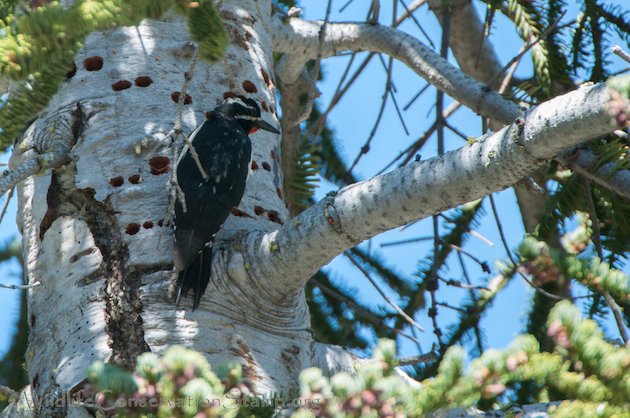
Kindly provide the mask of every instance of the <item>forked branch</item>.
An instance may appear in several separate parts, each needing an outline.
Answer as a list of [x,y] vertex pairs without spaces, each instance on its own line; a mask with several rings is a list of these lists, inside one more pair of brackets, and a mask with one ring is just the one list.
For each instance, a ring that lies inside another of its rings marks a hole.
[[[309,21],[294,18],[284,21],[277,17],[274,21],[273,36],[274,51],[279,52],[290,53],[292,57],[292,68],[302,68],[295,62],[300,59],[305,63],[310,59],[330,57],[341,51],[368,51],[384,53],[404,63],[415,72],[439,89],[476,112],[504,124],[511,123],[519,112],[518,106],[490,89],[484,84],[468,76],[414,37],[406,33],[392,27],[362,23],[329,23]],[[297,79],[297,74],[291,78]]]

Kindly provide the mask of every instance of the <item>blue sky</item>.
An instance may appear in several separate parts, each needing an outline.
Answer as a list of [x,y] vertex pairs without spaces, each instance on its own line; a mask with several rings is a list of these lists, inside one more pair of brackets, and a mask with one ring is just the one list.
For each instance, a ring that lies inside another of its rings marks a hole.
[[[352,162],[369,135],[378,112],[386,80],[386,68],[374,58],[368,67],[330,115],[329,122],[341,144],[346,161]],[[374,175],[397,154],[422,134],[434,120],[435,89],[430,88],[402,115],[411,135],[406,135],[391,100],[387,104],[386,110],[369,153],[362,158],[354,172],[362,178],[368,178]],[[517,276],[501,293],[480,323],[485,331],[487,347],[503,348],[524,329],[527,311],[533,291]],[[371,248],[384,254],[388,262],[411,278],[418,268],[418,261],[431,254],[433,245],[432,241],[380,248],[382,243],[432,235],[432,220],[426,219],[403,230],[393,230],[372,239]],[[487,198],[484,205],[486,215],[477,231],[493,243],[493,248],[476,238],[470,238],[464,248],[494,268],[494,260],[507,259]],[[514,249],[523,238],[524,230],[516,205],[513,191],[509,189],[494,195],[498,211],[510,248]],[[339,256],[328,267],[336,278],[354,288],[361,297],[382,306],[387,306],[376,290],[344,257]],[[510,22],[497,13],[491,39],[502,62],[506,63],[518,52],[523,43]],[[393,81],[397,89],[396,95],[400,108],[409,102],[426,83],[403,64],[394,62]],[[325,60],[325,82],[319,85],[324,106],[328,103],[349,60],[348,55]],[[333,1],[331,21],[363,20],[370,2],[354,0],[342,13],[337,12],[347,1]],[[467,135],[478,136],[481,132],[481,118],[462,108],[448,121]],[[414,14],[435,45],[439,49],[441,31],[436,20],[425,6]],[[468,296],[466,291],[441,285],[437,298],[456,306]],[[327,1],[302,1],[305,19],[324,19]],[[434,340],[430,319],[425,312],[414,319],[429,331],[420,336],[424,350],[428,349]],[[465,258],[467,269],[473,280],[483,280],[495,275],[495,268],[490,275],[483,273],[478,265]],[[457,319],[457,313],[441,307],[438,319],[443,330]],[[445,277],[460,279],[461,273],[454,253],[449,259]],[[533,71],[529,55],[524,57],[516,73],[516,77],[529,77]],[[446,150],[455,149],[463,145],[464,141],[446,129]],[[391,22],[391,2],[381,2],[381,22]],[[426,42],[412,21],[409,20],[398,28],[418,36],[422,42]],[[416,347],[402,338],[400,347],[402,356],[414,354]],[[434,138],[422,152],[422,159],[435,155],[437,142]],[[318,193],[319,198],[332,189],[330,185],[323,184]],[[622,69],[624,63],[612,56],[615,68]],[[567,19],[576,16],[576,8],[567,13]],[[605,2],[622,6],[623,0]],[[478,7],[479,14],[483,17],[486,10]],[[354,68],[363,61],[356,58]],[[445,106],[453,100],[446,98]],[[404,10],[399,3],[398,13]]]
[[[336,134],[346,161],[352,161],[367,138],[377,115],[387,73],[377,58],[373,59],[367,69],[330,115],[329,122]],[[411,135],[406,135],[390,100],[369,152],[362,159],[353,173],[363,178],[370,177],[382,168],[389,160],[426,130],[434,120],[435,89],[429,89],[402,115]],[[490,311],[482,320],[482,326],[486,331],[486,346],[500,348],[508,344],[523,328],[532,291],[519,278],[515,278],[507,289],[503,290]],[[412,279],[420,261],[432,251],[432,241],[382,248],[381,243],[432,235],[431,219],[417,223],[403,231],[394,230],[374,238],[371,243],[371,248],[385,255],[388,263]],[[384,302],[375,289],[342,257],[338,257],[327,267],[336,279],[355,289],[361,297],[373,303],[385,306]],[[469,239],[465,249],[492,266],[495,259],[506,259],[496,226],[491,216],[486,215],[477,231],[494,243],[493,248],[476,238]],[[515,248],[523,236],[523,229],[512,190],[507,190],[495,195],[501,219],[511,248]],[[4,353],[9,344],[18,311],[18,292],[0,288],[0,354]],[[513,26],[498,14],[491,38],[502,61],[507,62],[522,47],[522,42],[514,30]],[[393,71],[398,103],[402,107],[425,85],[424,81],[402,64],[395,62]],[[325,81],[319,85],[322,95],[321,102],[326,106],[333,94],[338,80],[348,61],[348,55],[324,60]],[[355,0],[340,14],[338,10],[346,1],[333,1],[332,21],[363,20],[370,0]],[[463,108],[449,121],[468,135],[478,136],[481,132],[480,119]],[[433,15],[424,6],[415,15],[436,46],[439,45],[440,30]],[[300,2],[303,6],[305,19],[324,19],[327,1],[321,0],[305,0]],[[15,221],[15,198],[0,226],[0,241],[18,235]],[[468,294],[464,291],[442,285],[438,294],[441,300],[457,306]],[[18,284],[17,265],[10,263],[0,265],[0,282]],[[430,320],[424,313],[415,319],[429,331],[420,336],[423,348],[428,349],[433,341]],[[467,268],[471,276],[480,283],[494,274],[484,274],[477,264],[467,261]],[[440,308],[439,320],[443,329],[457,318],[456,312]],[[446,130],[446,150],[462,147],[463,140]],[[526,56],[515,75],[526,77],[532,72],[531,62]],[[391,22],[391,2],[381,2],[381,22]],[[460,279],[460,271],[451,257],[446,277]],[[412,21],[408,21],[399,28],[415,35],[419,32]],[[404,342],[400,348],[403,355],[415,354],[414,347]],[[423,152],[423,159],[432,156],[435,151],[435,145],[429,145]],[[316,195],[320,197],[332,188],[323,182]],[[619,70],[625,65],[613,55],[610,59]],[[625,0],[613,0],[605,3],[623,6]],[[492,214],[487,201],[484,205],[487,214]],[[568,17],[576,16],[574,11],[569,11]],[[399,5],[399,13],[404,9]]]

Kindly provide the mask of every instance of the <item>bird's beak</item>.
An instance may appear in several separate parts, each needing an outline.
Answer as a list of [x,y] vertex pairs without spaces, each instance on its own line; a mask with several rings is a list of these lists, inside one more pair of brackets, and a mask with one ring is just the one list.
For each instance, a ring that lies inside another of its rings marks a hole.
[[264,119],[260,119],[255,122],[255,126],[260,129],[262,129],[276,134],[280,134],[280,131],[278,130],[270,124],[263,120]]

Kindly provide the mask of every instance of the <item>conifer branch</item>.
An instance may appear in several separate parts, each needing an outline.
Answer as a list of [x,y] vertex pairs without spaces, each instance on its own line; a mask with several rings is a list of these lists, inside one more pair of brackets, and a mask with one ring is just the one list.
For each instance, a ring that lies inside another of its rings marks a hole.
[[[452,0],[447,7],[439,0],[430,0],[429,5],[440,20],[447,10],[451,12],[454,23],[451,27],[451,46],[454,54],[460,66],[465,72],[482,81],[488,83],[494,75],[501,70],[501,63],[491,42],[483,37],[483,22],[479,17],[474,7],[467,0]],[[597,184],[625,198],[630,199],[630,170],[620,167],[616,161],[601,164],[601,159],[588,148],[573,148],[560,154],[557,159],[560,163]],[[516,184],[515,189],[525,224],[527,229],[531,232],[540,219],[541,200],[545,195],[528,192],[529,187],[520,187]],[[584,19],[580,19],[574,35],[579,38],[584,29],[579,22],[583,25]],[[572,48],[580,51],[581,44],[579,40]],[[559,13],[547,19],[551,21],[556,21]]]

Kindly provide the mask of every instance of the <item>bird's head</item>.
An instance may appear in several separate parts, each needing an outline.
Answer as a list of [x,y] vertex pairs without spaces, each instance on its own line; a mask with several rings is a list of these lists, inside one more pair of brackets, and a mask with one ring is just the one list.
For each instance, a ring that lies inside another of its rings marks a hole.
[[260,129],[266,130],[273,133],[279,134],[279,131],[261,118],[261,113],[260,108],[256,102],[252,99],[240,95],[227,98],[223,105],[219,106],[216,110],[224,113],[237,120],[243,129],[249,134],[251,134]]

